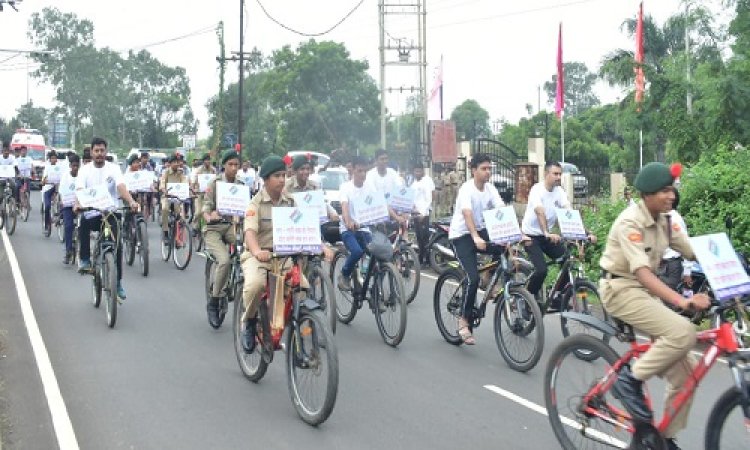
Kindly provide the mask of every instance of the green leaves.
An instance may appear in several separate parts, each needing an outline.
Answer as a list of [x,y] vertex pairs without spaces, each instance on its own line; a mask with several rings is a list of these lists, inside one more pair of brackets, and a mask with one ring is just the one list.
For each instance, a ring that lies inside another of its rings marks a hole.
[[449,119],[456,123],[456,132],[459,139],[467,140],[474,139],[478,137],[486,137],[490,136],[489,119],[489,115],[487,111],[479,105],[478,101],[471,99],[467,99],[453,110]]

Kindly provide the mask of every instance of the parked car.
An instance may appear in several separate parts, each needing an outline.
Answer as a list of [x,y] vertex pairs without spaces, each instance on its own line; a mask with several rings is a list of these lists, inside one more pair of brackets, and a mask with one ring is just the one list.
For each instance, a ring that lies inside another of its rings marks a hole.
[[586,197],[588,194],[588,181],[586,178],[574,164],[563,162],[562,164],[561,162],[563,173],[568,173],[572,174],[574,191],[574,197]]
[[324,195],[325,200],[335,209],[338,214],[341,214],[341,205],[340,188],[343,183],[349,180],[349,176],[346,168],[334,167],[317,173],[316,176],[316,181],[320,182]]

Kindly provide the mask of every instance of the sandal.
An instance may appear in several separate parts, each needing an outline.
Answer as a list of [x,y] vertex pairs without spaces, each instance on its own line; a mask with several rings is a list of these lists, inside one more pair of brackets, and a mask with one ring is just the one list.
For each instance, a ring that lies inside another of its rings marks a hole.
[[459,327],[458,333],[462,341],[467,345],[475,345],[476,341],[469,328],[468,325],[463,325]]

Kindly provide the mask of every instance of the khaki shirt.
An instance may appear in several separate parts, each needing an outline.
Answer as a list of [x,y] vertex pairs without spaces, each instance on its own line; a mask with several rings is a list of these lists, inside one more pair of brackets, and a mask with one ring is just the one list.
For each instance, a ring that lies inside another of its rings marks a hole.
[[[216,209],[216,183],[220,181],[223,182],[229,182],[223,173],[212,180],[211,180],[207,186],[206,191],[204,194],[204,198],[201,212],[210,214],[212,212]],[[235,184],[244,186],[244,182],[239,177],[235,177]],[[228,221],[232,220],[232,216],[223,216],[222,218]]]
[[[207,170],[203,164],[201,166],[194,170],[193,175],[194,182],[192,188],[197,192],[199,188],[198,175],[211,174],[215,174],[216,172],[215,168],[211,165]],[[198,195],[203,195],[203,192]]]
[[166,193],[167,183],[188,183],[188,177],[179,169],[173,172],[171,168],[164,171],[160,180],[159,189]]
[[321,188],[320,184],[315,181],[308,179],[306,185],[303,187],[299,185],[298,181],[296,176],[292,176],[286,180],[284,189],[288,194],[310,191],[314,190],[318,190]]
[[448,175],[448,181],[451,186],[455,188],[459,183],[459,177],[457,172],[455,171],[451,171]]
[[[295,204],[293,197],[283,190],[278,204],[274,205],[270,196],[264,187],[260,192],[253,197],[246,212],[244,222],[244,231],[251,230],[255,231],[259,247],[264,250],[272,250],[273,246],[273,238],[272,207],[277,206],[293,207]],[[249,245],[245,248],[249,251]]]
[[642,267],[647,267],[656,273],[662,259],[665,249],[669,247],[678,251],[687,259],[693,260],[695,257],[691,247],[685,230],[678,224],[674,222],[668,222],[667,214],[660,214],[655,222],[643,201],[627,208],[620,214],[611,227],[600,262],[600,267],[610,273],[626,279],[635,280],[635,271]]

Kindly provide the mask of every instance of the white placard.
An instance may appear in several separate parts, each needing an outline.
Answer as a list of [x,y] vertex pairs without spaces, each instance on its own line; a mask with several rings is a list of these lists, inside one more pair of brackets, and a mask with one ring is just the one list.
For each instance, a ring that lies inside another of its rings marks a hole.
[[198,174],[197,176],[197,180],[199,191],[200,193],[204,193],[206,190],[210,181],[216,177],[216,174]]
[[75,185],[75,181],[70,180],[72,181],[64,185],[61,183],[58,188],[58,193],[60,197],[63,207],[70,207],[74,205],[76,198]]
[[153,174],[148,171],[138,171],[134,172],[125,172],[124,177],[126,186],[129,192],[146,192],[150,191],[153,183]]
[[0,178],[14,178],[16,175],[15,170],[15,166],[11,165],[0,165]]
[[46,182],[50,184],[58,184],[62,178],[63,168],[58,164],[54,165],[50,165],[46,167],[47,171],[47,177]]
[[297,206],[302,207],[311,207],[316,208],[319,212],[319,217],[320,223],[325,223],[328,219],[327,209],[323,191],[319,190],[312,191],[309,191],[294,193],[292,195]]
[[506,206],[482,212],[491,242],[504,245],[518,242],[522,239],[522,235],[514,208],[511,206]]
[[567,209],[555,208],[556,213],[561,232],[561,236],[565,239],[576,240],[583,240],[587,239],[587,234],[579,211],[574,209]]
[[244,217],[250,202],[249,189],[245,186],[232,183],[222,182],[220,181],[216,183],[216,207],[220,215],[226,215],[240,217]]
[[359,225],[370,225],[380,223],[388,220],[389,216],[386,200],[384,194],[380,192],[375,192],[355,197],[349,202],[350,212],[353,212],[352,217]]
[[388,203],[394,211],[401,213],[410,212],[414,209],[414,202],[415,192],[413,188],[409,187],[397,187],[389,193]]
[[109,192],[108,185],[104,183],[96,186],[81,189],[76,191],[76,196],[80,205],[85,208],[93,208],[100,211],[112,209],[116,206],[112,197]]
[[322,252],[322,245],[318,209],[313,207],[272,207],[273,236],[273,252],[280,254],[314,253],[318,254]]
[[750,293],[750,279],[744,269],[730,241],[725,233],[719,233],[708,235],[698,236],[689,238],[693,250],[707,279],[717,299],[723,302],[736,296]]
[[167,183],[167,194],[174,196],[183,201],[189,199],[190,194],[189,187],[189,183]]

